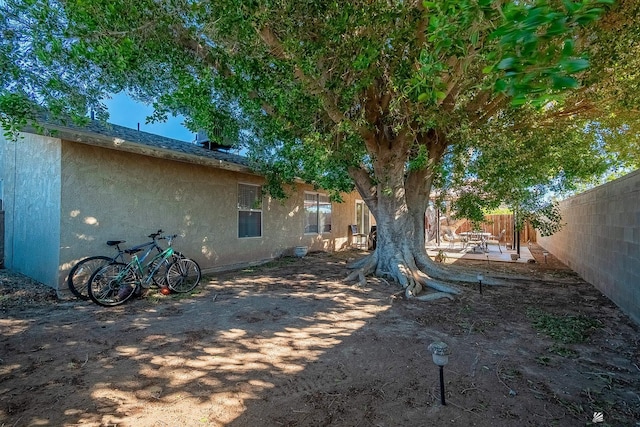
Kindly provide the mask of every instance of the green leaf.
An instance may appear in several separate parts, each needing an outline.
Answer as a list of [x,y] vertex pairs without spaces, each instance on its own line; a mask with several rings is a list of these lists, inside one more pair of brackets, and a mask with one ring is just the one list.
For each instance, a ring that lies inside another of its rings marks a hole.
[[578,82],[575,78],[568,76],[552,76],[552,86],[554,90],[560,90],[570,88],[575,88],[579,86]]
[[562,55],[566,57],[571,56],[573,53],[575,44],[573,40],[569,39],[566,39],[563,44]]
[[523,95],[518,95],[512,99],[511,104],[513,106],[520,106],[524,105],[528,102],[526,97]]
[[515,58],[511,57],[510,57],[502,59],[499,63],[498,62],[497,68],[501,70],[506,70],[511,69],[516,62]]
[[569,13],[573,13],[577,11],[580,7],[580,4],[571,0],[562,0],[562,2],[566,9]]
[[479,40],[479,32],[476,31],[472,33],[471,38],[471,42],[473,46],[477,45]]
[[507,89],[508,85],[506,81],[502,79],[498,79],[495,83],[494,88],[496,92],[503,92]]
[[589,67],[589,61],[583,58],[574,58],[570,59],[564,60],[560,62],[560,66],[564,69],[566,73],[571,74],[584,70]]

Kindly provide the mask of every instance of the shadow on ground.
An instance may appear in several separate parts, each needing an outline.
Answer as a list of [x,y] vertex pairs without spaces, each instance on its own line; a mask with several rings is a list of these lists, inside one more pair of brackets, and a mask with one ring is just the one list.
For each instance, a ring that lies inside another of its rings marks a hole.
[[[475,284],[463,285],[467,291],[454,301],[416,302],[392,297],[399,289],[372,278],[364,288],[343,284],[347,260],[364,255],[360,251],[331,255],[318,252],[302,259],[284,258],[264,266],[212,276],[198,293],[189,297],[153,295],[114,309],[104,309],[85,302],[54,303],[47,299],[29,304],[3,304],[0,339],[0,424],[15,426],[109,426],[412,426],[444,424],[465,426],[560,425],[572,426],[590,424],[594,412],[604,412],[605,424],[633,425],[640,417],[640,328],[590,285],[555,260],[536,264],[457,262],[457,267],[499,277],[518,276],[506,286],[484,288],[482,296]],[[453,353],[445,370],[446,407],[440,404],[437,370],[426,347],[436,340],[446,341]],[[536,246],[531,251],[537,259],[541,252]]]

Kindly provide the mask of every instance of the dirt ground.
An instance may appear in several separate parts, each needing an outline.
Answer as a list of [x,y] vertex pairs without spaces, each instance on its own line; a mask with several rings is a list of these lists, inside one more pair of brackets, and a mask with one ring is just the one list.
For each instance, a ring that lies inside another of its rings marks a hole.
[[[398,288],[373,278],[363,288],[343,283],[347,261],[362,256],[365,252],[313,253],[302,259],[284,258],[259,267],[208,276],[196,294],[187,296],[151,294],[116,308],[102,308],[85,301],[58,301],[50,290],[2,269],[0,277],[0,426],[404,426],[580,426],[595,423],[594,412],[603,412],[603,426],[640,426],[640,328],[599,292],[550,256],[545,265],[539,246],[531,249],[539,264],[458,261],[453,267],[505,280],[504,286],[484,286],[482,295],[477,284],[463,285],[465,293],[453,301],[417,302],[397,296]],[[435,341],[446,341],[452,352],[444,371],[446,407],[440,403],[439,372],[426,346]]]

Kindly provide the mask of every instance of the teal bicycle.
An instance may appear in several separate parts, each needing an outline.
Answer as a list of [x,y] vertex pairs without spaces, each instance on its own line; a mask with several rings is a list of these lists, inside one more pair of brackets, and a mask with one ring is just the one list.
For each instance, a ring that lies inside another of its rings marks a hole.
[[100,306],[116,306],[122,304],[135,295],[141,295],[143,291],[154,286],[180,293],[190,292],[199,284],[201,277],[201,271],[199,266],[195,261],[177,253],[172,246],[172,242],[177,235],[157,237],[158,240],[166,239],[168,243],[167,248],[145,263],[145,262],[155,247],[151,246],[141,256],[137,254],[145,248],[132,248],[124,251],[132,257],[128,263],[112,262],[95,271],[89,280],[88,289],[88,294],[91,300]]
[[[116,252],[113,256],[102,255],[86,257],[75,264],[70,271],[67,280],[67,284],[69,289],[78,299],[89,300],[88,289],[88,284],[91,277],[95,271],[107,264],[114,262],[122,262],[126,261],[125,257],[126,249],[123,249],[119,246],[127,242],[123,240],[110,240],[105,243],[111,247],[115,246]],[[156,238],[164,232],[161,229],[156,232],[149,235],[150,241],[136,246],[129,249],[142,249],[152,247],[156,249],[159,254],[165,249],[157,244]]]

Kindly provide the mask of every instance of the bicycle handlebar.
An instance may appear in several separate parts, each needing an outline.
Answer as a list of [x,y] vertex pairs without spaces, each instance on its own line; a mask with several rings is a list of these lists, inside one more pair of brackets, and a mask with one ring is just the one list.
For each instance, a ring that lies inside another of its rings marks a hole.
[[[163,233],[163,229],[158,229],[158,231],[147,236],[154,241],[140,244],[125,250],[120,250],[119,244],[126,242],[124,241],[110,241],[106,244],[112,245],[116,245],[119,251],[128,253],[132,253],[150,245],[155,244],[156,240],[168,240],[170,246],[172,240],[179,236],[176,234],[168,236],[159,236]],[[156,243],[156,247],[158,247]]]
[[169,246],[171,246],[173,238],[174,239],[179,235],[175,234],[174,235],[164,236],[158,238],[158,240],[168,240],[169,244]]

